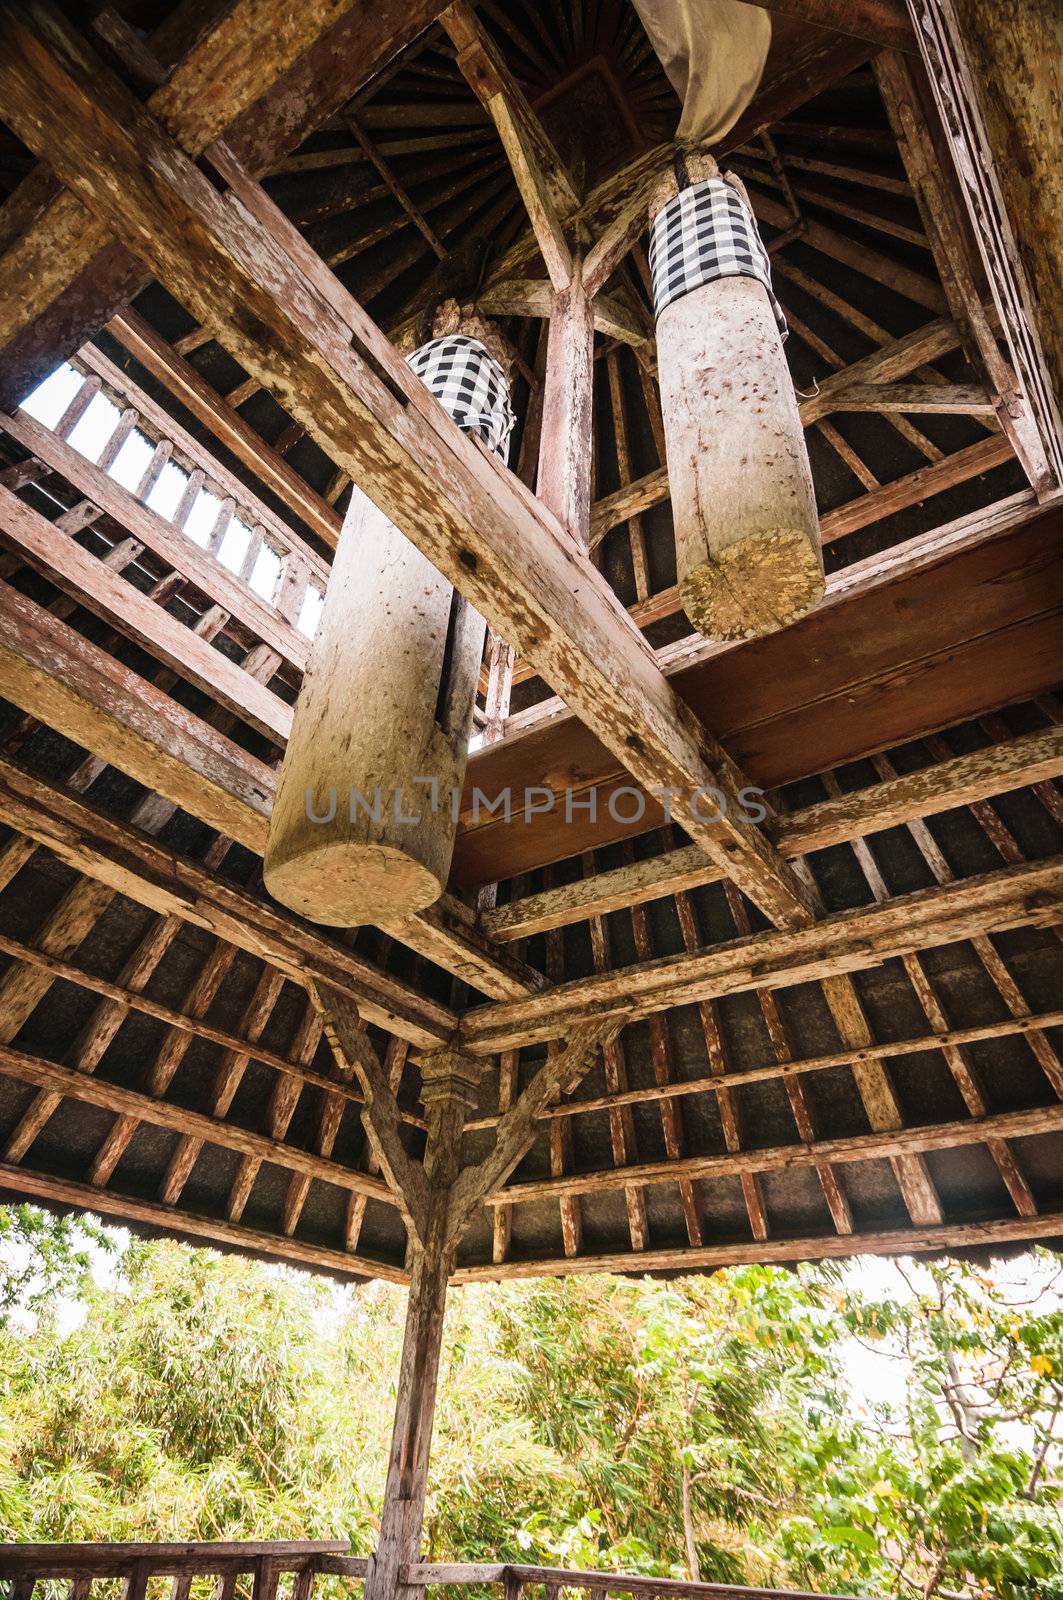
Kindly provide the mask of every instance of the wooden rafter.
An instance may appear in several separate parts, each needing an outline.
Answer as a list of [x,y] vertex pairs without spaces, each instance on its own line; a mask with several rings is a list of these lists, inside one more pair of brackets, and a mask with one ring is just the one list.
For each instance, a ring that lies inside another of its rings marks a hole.
[[[0,73],[0,103],[12,125],[183,295],[203,322],[212,323],[246,368],[287,398],[293,416],[374,495],[388,514],[503,635],[542,665],[571,705],[614,749],[637,780],[695,794],[709,786],[733,795],[742,786],[726,757],[686,716],[605,583],[510,477],[447,420],[343,290],[314,271],[314,259],[292,228],[280,227],[280,245],[260,221],[268,212],[227,160],[226,172],[239,186],[240,200],[222,197],[44,3],[2,15],[9,49]],[[707,830],[688,800],[682,813],[693,834],[718,854],[749,896],[784,924],[811,917],[807,889],[756,829],[729,824]],[[350,349],[351,327],[374,354],[376,371]],[[264,314],[250,336],[242,307],[256,303]],[[492,515],[474,513],[486,493],[492,501]],[[40,116],[45,101],[64,115]],[[407,397],[402,422],[395,390]],[[521,529],[515,546],[504,536]]]

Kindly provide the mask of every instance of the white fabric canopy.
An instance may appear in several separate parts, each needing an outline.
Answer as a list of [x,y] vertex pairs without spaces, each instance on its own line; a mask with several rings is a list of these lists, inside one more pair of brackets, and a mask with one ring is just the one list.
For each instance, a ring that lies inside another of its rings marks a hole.
[[771,21],[765,9],[736,0],[632,0],[648,36],[683,106],[675,137],[682,142],[715,143],[729,132],[753,97],[759,83],[771,40]]

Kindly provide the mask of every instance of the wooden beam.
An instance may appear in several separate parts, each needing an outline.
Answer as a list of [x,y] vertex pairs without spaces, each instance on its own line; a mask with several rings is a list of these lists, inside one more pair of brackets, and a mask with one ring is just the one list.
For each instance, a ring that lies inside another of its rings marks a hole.
[[[276,773],[142,677],[9,586],[0,583],[0,692],[31,714],[255,852],[263,853],[276,784]],[[448,894],[424,913],[387,924],[390,932],[483,992],[514,996],[542,987],[542,975],[494,947],[474,925],[475,913]]]
[[553,1099],[572,1091],[596,1062],[599,1049],[605,1048],[615,1037],[623,1023],[612,1018],[605,1022],[591,1022],[573,1030],[563,1049],[549,1057],[511,1107],[498,1119],[494,1146],[490,1153],[474,1166],[465,1166],[456,1178],[451,1192],[449,1228],[455,1243],[467,1229],[474,1213],[493,1190],[504,1184],[534,1142],[539,1120]]
[[182,533],[177,525],[160,516],[107,473],[24,412],[9,416],[0,415],[0,429],[83,494],[90,503],[112,518],[141,545],[150,550],[265,643],[300,673],[307,667],[311,641],[281,616],[277,608],[262,600],[223,564]]
[[457,64],[472,89],[494,120],[555,291],[567,289],[573,275],[573,256],[564,232],[564,221],[578,208],[579,198],[552,143],[509,68],[466,0],[454,0],[439,18],[457,51]]
[[702,1180],[791,1169],[816,1164],[839,1164],[904,1157],[988,1142],[992,1139],[1013,1139],[1057,1133],[1063,1129],[1063,1104],[1056,1102],[1047,1106],[925,1126],[906,1127],[839,1138],[728,1152],[724,1154],[687,1157],[678,1162],[665,1161],[510,1184],[486,1197],[489,1205],[550,1201],[562,1196],[615,1191],[634,1183],[654,1185],[686,1179]]
[[[195,156],[220,135],[230,136],[238,153],[256,173],[266,170],[280,154],[296,145],[440,12],[440,0],[415,0],[406,6],[368,4],[363,0],[331,0],[323,7],[292,9],[253,0],[238,0],[210,31],[200,36],[149,102],[181,145]],[[112,241],[109,231],[67,191],[53,192],[17,242],[0,257],[0,338],[6,346],[4,378],[0,382],[0,408],[10,409],[62,359],[91,338],[151,278],[135,255]]]
[[0,485],[0,530],[7,544],[74,601],[113,625],[119,632],[279,746],[285,743],[291,730],[292,710],[284,701],[136,587],[11,493]]
[[381,1278],[401,1285],[409,1282],[405,1269],[383,1261],[202,1214],[89,1184],[0,1162],[0,1186],[9,1192],[32,1197],[50,1206],[71,1207],[119,1221],[145,1225],[167,1235],[190,1238],[251,1254],[255,1253],[342,1276]]
[[[1053,725],[1042,730],[898,776],[876,785],[820,801],[795,813],[779,815],[775,828],[775,840],[784,856],[798,857],[1058,776],[1063,775],[1063,726]],[[495,940],[513,940],[718,881],[721,873],[696,845],[683,847],[483,911],[480,921]]]
[[1046,925],[1063,918],[1063,858],[1057,857],[897,897],[887,903],[833,914],[808,929],[752,935],[692,954],[662,958],[644,967],[626,967],[605,975],[569,981],[530,1001],[478,1007],[464,1014],[460,1034],[464,1047],[475,1053],[492,1053],[558,1037],[590,1016],[642,1016],[707,997],[832,978],[878,965],[891,957],[1011,927]]
[[[802,1075],[931,1051],[955,1049],[990,1039],[1021,1036],[1031,1040],[1046,1029],[1063,1026],[1063,1008],[1045,1012],[1013,1016],[997,1022],[962,1028],[946,1028],[909,1039],[880,1042],[809,1057],[780,1059],[768,1065],[723,1072],[694,1079],[686,1079],[608,1093],[593,1098],[568,1100],[547,1107],[541,1116],[553,1120],[610,1111],[638,1104],[656,1104],[693,1095],[721,1093],[759,1082],[789,1081]],[[474,1119],[466,1125],[469,1132],[494,1128],[501,1119],[496,1115]],[[770,991],[760,990],[760,995],[772,998]]]
[[[709,826],[697,815],[697,797],[708,786],[736,796],[742,776],[682,708],[610,588],[543,508],[477,444],[458,430],[369,321],[260,193],[223,162],[240,195],[223,197],[106,70],[45,0],[0,8],[7,48],[0,66],[0,102],[6,119],[150,264],[254,376],[275,391],[288,410],[502,635],[524,651],[641,783],[682,791],[677,819],[728,866],[735,881],[774,921],[804,924],[813,914],[807,888],[756,829],[728,820]],[[247,307],[258,308],[249,329]]]
[[903,0],[749,0],[754,4],[770,12],[793,20],[837,31],[883,48],[913,51],[917,48],[910,19]]
[[259,1135],[226,1118],[205,1115],[156,1096],[141,1093],[94,1075],[56,1064],[6,1045],[0,1045],[0,1074],[42,1090],[168,1130],[190,1135],[222,1149],[234,1151],[392,1206],[395,1196],[384,1181],[289,1144]]
[[423,1167],[410,1156],[401,1140],[401,1118],[396,1095],[352,1002],[340,991],[311,979],[307,989],[322,1019],[327,1039],[346,1075],[358,1078],[365,1102],[361,1115],[366,1138],[412,1238],[423,1248],[427,1240],[431,1199]]
[[342,519],[336,511],[286,462],[192,366],[135,311],[126,308],[107,323],[107,331],[194,416],[283,503],[329,546],[335,548]]
[[259,899],[226,883],[224,879],[102,812],[73,793],[0,760],[0,814],[7,825],[44,846],[70,867],[162,915],[179,917],[273,965],[302,988],[312,975],[347,993],[368,1020],[424,1049],[449,1039],[458,1021],[452,1010],[418,995],[413,989],[264,899]]
[[945,133],[935,126],[938,120],[924,75],[915,64],[896,52],[886,51],[875,61],[875,75],[926,230],[934,260],[954,318],[965,332],[965,343],[999,399],[999,418],[1036,492],[1043,499],[1056,484],[1057,478],[1012,366],[999,349],[995,333],[981,306],[986,281],[956,188]]
[[[1006,436],[992,435],[869,491],[820,517],[821,538],[825,544],[939,493],[943,493],[969,479],[1013,459],[1013,446]],[[659,468],[623,489],[596,502],[592,509],[590,546],[594,550],[610,528],[668,498],[669,490],[666,468]],[[663,609],[659,597],[655,621],[680,609],[677,591],[674,600],[669,600],[670,609]]]
[[[552,314],[553,294],[551,284],[545,279],[524,278],[498,281],[478,295],[476,308],[485,315],[504,316],[528,316],[548,320]],[[631,297],[602,293],[595,296],[593,302],[594,329],[606,336],[637,349],[653,341],[653,325],[647,311]]]
[[593,422],[594,312],[577,262],[565,287],[554,290],[551,308],[536,493],[583,550],[588,546],[591,513]]
[[841,411],[866,411],[974,415],[994,415],[995,403],[983,385],[918,384],[854,384],[835,396],[832,410]]
[[845,1235],[816,1235],[765,1241],[742,1240],[699,1247],[665,1247],[645,1251],[589,1254],[579,1257],[553,1257],[460,1266],[453,1276],[454,1284],[580,1274],[712,1271],[729,1266],[839,1259],[862,1255],[890,1256],[929,1253],[938,1256],[951,1250],[968,1250],[1040,1240],[1051,1242],[1063,1237],[1063,1213],[1055,1211],[1032,1218],[1010,1217],[862,1232]]

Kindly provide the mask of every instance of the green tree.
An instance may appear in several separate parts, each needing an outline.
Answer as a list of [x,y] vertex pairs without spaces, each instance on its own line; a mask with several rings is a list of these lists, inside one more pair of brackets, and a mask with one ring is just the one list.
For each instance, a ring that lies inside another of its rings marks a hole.
[[[1063,1390],[1063,1325],[1052,1292],[1024,1305],[995,1277],[952,1264],[911,1270],[909,1292],[878,1300],[855,1291],[842,1269],[749,1267],[667,1283],[599,1278],[472,1286],[454,1295],[448,1313],[425,1540],[429,1559],[506,1559],[925,1600],[1060,1600],[1063,1544],[1059,1505]],[[374,1548],[401,1340],[404,1294],[385,1284],[346,1289],[288,1270],[170,1243],[130,1243],[103,1288],[89,1281],[84,1257],[94,1234],[78,1235],[24,1221],[7,1317],[0,1321],[0,1537],[23,1539],[347,1537],[358,1554]],[[854,1341],[872,1346],[905,1375],[904,1404],[854,1402],[847,1377]]]

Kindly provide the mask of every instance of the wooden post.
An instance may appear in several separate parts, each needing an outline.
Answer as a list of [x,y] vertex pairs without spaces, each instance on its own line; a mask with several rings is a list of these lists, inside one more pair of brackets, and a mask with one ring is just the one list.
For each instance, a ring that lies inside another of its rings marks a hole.
[[[824,581],[816,504],[798,408],[772,304],[763,284],[753,277],[727,276],[699,285],[664,306],[657,319],[657,351],[669,481],[675,529],[679,597],[693,625],[707,637],[722,640],[757,636],[781,628],[804,614],[823,595]],[[675,178],[667,179],[650,202],[650,223],[679,193]],[[687,166],[694,183],[719,175],[711,156],[689,156]]]
[[268,891],[293,910],[317,922],[343,926],[412,914],[438,899],[447,879],[456,825],[449,795],[462,787],[471,713],[484,636],[484,623],[428,561],[361,491],[355,491],[344,524],[309,665],[298,702],[271,821],[264,871]]
[[576,262],[570,283],[552,293],[539,463],[536,492],[583,547],[589,542],[593,421],[594,305],[584,286],[580,266]]
[[[275,898],[316,922],[342,926],[408,917],[438,900],[450,868],[485,633],[484,619],[373,503],[356,488],[343,527],[307,672],[300,693],[271,820],[264,870],[265,883]],[[476,338],[505,369],[506,348],[491,324],[476,316],[463,317],[455,301],[446,301],[435,316],[434,336],[457,333]]]
[[401,1583],[401,1568],[418,1560],[425,1499],[447,1286],[457,1248],[457,1231],[448,1226],[452,1185],[460,1168],[462,1130],[467,1110],[473,1106],[482,1065],[455,1050],[442,1050],[421,1058],[422,1094],[428,1128],[423,1169],[431,1190],[423,1245],[411,1242],[411,1279],[395,1414],[377,1551],[369,1563],[365,1584],[365,1600],[393,1600],[399,1595],[421,1593]]

